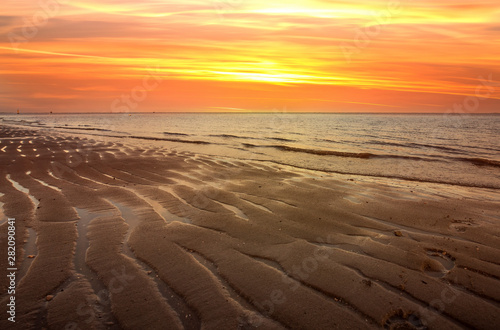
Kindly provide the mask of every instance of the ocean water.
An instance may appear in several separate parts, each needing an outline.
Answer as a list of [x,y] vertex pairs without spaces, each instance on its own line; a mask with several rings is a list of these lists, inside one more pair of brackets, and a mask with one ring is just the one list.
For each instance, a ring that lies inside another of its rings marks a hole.
[[386,114],[316,114],[275,112],[271,113],[218,113],[106,114],[0,115],[2,124],[25,126],[46,130],[46,134],[62,133],[91,135],[96,140],[119,140],[124,143],[146,146],[160,146],[212,156],[216,158],[232,158],[265,161],[321,171],[360,175],[377,178],[381,177],[473,187],[500,189],[500,115]]

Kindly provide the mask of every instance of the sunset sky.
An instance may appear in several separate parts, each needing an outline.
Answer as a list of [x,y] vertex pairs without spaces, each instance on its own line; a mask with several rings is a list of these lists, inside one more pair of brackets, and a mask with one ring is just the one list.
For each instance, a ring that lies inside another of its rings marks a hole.
[[496,0],[329,1],[325,0],[266,1],[258,0],[185,0],[181,1],[51,0],[2,0],[0,7],[0,112],[49,112],[182,111],[277,111],[388,112],[443,112],[450,111],[481,112],[500,112],[500,73],[500,2]]

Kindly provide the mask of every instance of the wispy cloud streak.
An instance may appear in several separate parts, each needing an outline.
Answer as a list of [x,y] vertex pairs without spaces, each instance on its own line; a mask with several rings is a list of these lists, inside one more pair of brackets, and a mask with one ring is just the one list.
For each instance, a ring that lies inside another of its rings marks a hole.
[[[69,111],[106,111],[106,104],[141,79],[150,65],[158,65],[158,73],[166,82],[140,106],[143,111],[163,111],[204,110],[229,108],[263,110],[284,106],[283,100],[288,99],[290,110],[313,111],[395,111],[443,111],[458,98],[473,94],[479,76],[491,75],[500,80],[500,19],[500,4],[496,1],[401,1],[399,10],[387,20],[376,19],[387,9],[389,1],[353,1],[299,0],[274,3],[258,0],[243,0],[226,8],[222,19],[211,1],[101,1],[68,1],[38,30],[37,34],[15,52],[7,37],[0,40],[0,84],[8,86],[9,96],[0,95],[0,111],[9,111],[21,104],[33,111],[46,111],[48,107]],[[0,33],[6,36],[10,33],[22,34],[22,29],[40,8],[34,1],[21,0],[14,6],[0,3]],[[354,44],[357,31],[379,25],[381,31],[347,63],[340,44]],[[481,111],[498,111],[500,94],[493,94],[489,102],[484,102]],[[291,99],[309,100],[308,104]]]

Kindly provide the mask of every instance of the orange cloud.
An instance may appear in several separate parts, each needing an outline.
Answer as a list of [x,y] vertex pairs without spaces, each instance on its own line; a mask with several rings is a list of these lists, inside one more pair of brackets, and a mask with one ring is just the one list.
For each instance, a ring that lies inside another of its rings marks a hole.
[[[109,111],[114,100],[128,94],[153,72],[162,83],[147,91],[147,98],[137,105],[136,111],[205,111],[242,109],[265,111],[286,106],[292,111],[371,111],[428,112],[445,111],[468,96],[475,96],[482,76],[500,80],[500,46],[498,40],[500,5],[495,1],[429,1],[349,1],[300,0],[272,3],[261,1],[192,0],[179,2],[77,1],[62,5],[48,0],[43,8],[29,1],[22,1],[11,8],[1,3],[0,32],[5,36],[0,43],[0,111],[12,111],[22,106],[27,111]],[[499,112],[500,94],[498,85],[490,92],[488,102],[482,102],[478,112]]]

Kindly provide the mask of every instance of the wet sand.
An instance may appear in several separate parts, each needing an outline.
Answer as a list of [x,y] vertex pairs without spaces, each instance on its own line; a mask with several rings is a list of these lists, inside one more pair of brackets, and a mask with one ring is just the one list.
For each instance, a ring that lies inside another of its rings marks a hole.
[[[0,328],[99,329],[352,329],[376,328],[403,329],[456,329],[465,328],[498,329],[500,322],[500,224],[499,198],[495,191],[391,180],[375,182],[353,176],[306,171],[264,162],[219,159],[157,147],[142,148],[123,142],[101,142],[85,136],[49,136],[44,132],[3,126],[0,130],[0,195],[4,216],[16,218],[18,280],[16,294],[16,325],[9,322],[5,311],[0,312]],[[7,269],[6,221],[0,224],[0,269]],[[6,307],[8,279],[4,274],[0,279],[1,306]]]

